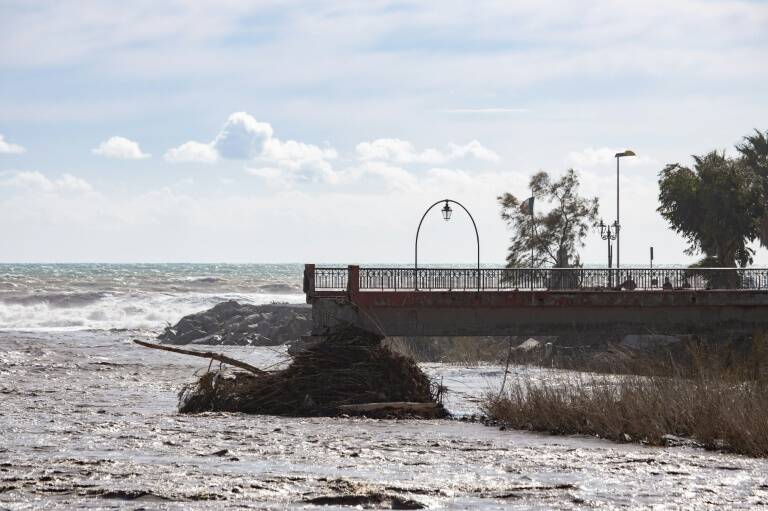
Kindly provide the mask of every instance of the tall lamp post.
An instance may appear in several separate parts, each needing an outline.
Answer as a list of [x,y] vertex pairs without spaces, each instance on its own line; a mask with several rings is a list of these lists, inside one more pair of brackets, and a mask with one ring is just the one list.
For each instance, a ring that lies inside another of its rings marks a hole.
[[[608,273],[608,287],[613,287],[612,278],[612,250],[611,241],[617,239],[619,229],[618,226],[618,222],[614,222],[613,226],[615,231],[611,232],[611,225],[605,225],[601,218],[599,225],[600,231],[600,235],[603,240],[607,240]],[[617,269],[618,267],[618,259],[617,261]]]
[[476,235],[477,257],[477,268],[478,290],[480,287],[480,246],[478,230],[474,219],[469,211],[460,203],[451,199],[441,199],[430,206],[424,213],[418,225],[415,240],[414,252],[415,250],[414,266],[415,288],[418,289],[418,244],[420,229],[425,218],[431,209],[444,202],[444,206],[441,210],[442,216],[445,221],[450,221],[453,209],[449,206],[452,203],[457,205],[465,211],[469,217],[473,225]]
[[626,150],[622,152],[615,154],[616,162],[616,169],[617,205],[616,220],[614,225],[615,229],[616,245],[616,265],[617,271],[620,267],[620,191],[619,187],[620,177],[619,179],[620,171],[620,159],[623,157],[636,156],[636,153],[631,150]]

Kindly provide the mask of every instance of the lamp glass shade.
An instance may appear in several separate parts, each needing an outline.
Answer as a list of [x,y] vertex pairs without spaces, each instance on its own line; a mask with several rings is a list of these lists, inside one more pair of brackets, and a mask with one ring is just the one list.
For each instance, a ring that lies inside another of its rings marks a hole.
[[447,201],[441,211],[443,218],[446,221],[450,220],[452,212],[452,210],[449,205]]

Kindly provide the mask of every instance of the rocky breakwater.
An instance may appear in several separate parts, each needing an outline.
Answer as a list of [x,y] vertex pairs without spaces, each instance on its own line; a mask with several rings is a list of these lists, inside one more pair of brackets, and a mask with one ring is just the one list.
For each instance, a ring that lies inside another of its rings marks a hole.
[[236,301],[227,301],[219,304],[208,310],[183,317],[177,324],[167,326],[157,339],[166,344],[182,345],[187,344],[216,345],[277,345],[296,340],[310,332],[311,326],[311,306],[302,304],[276,304],[260,305],[242,304]]
[[[183,317],[176,325],[168,325],[158,339],[161,343],[171,345],[209,345],[260,346],[289,344],[289,353],[295,354],[320,340],[309,341],[301,338],[310,335],[312,326],[312,306],[307,304],[276,304],[260,305],[242,304],[236,301],[226,301],[218,304],[210,309]],[[511,338],[473,337],[387,337],[382,342],[392,351],[409,357],[419,362],[454,362],[467,363],[479,361],[499,362],[506,358]]]

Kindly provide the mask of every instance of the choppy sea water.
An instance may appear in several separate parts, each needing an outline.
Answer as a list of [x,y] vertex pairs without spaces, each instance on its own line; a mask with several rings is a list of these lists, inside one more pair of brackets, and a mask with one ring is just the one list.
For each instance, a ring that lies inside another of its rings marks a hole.
[[[349,509],[351,505],[380,506],[412,501],[430,509],[578,509],[583,508],[744,509],[768,505],[768,461],[685,448],[664,449],[614,443],[582,437],[560,437],[506,431],[461,421],[397,421],[333,418],[302,419],[218,413],[184,416],[176,412],[178,390],[208,368],[207,361],[141,348],[129,342],[134,337],[151,338],[166,323],[230,298],[256,303],[275,301],[300,302],[301,265],[0,265],[0,509],[263,509],[314,508],[323,502],[335,504],[328,509]],[[479,396],[498,385],[504,372],[501,367],[424,364],[424,370],[447,386],[446,406],[457,415],[476,413]],[[265,347],[222,347],[216,349],[263,368],[285,359],[284,350]],[[562,372],[519,367],[513,373],[548,379],[564,377]]]
[[136,329],[157,330],[169,322],[174,323],[187,314],[203,310],[228,299],[257,304],[276,302],[300,303],[304,301],[301,288],[303,265],[296,264],[0,264],[0,330],[83,330]]

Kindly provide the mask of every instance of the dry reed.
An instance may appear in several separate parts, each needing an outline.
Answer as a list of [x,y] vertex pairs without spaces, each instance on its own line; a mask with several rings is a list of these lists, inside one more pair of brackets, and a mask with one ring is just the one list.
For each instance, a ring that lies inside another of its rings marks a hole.
[[708,449],[720,450],[758,457],[768,457],[768,377],[766,373],[766,353],[764,342],[754,342],[750,350],[744,350],[739,354],[720,348],[692,346],[686,363],[663,364],[663,376],[649,369],[650,376],[580,374],[540,381],[525,376],[508,381],[508,389],[501,395],[497,392],[489,393],[483,404],[484,412],[491,418],[513,428],[564,434],[586,434],[619,441],[637,441],[653,445],[666,445],[671,435],[691,440]]

